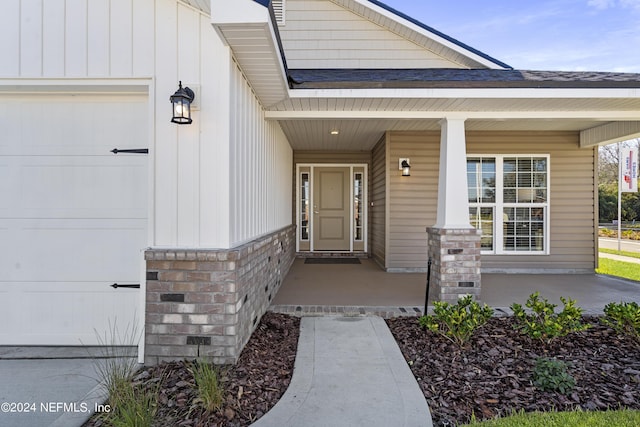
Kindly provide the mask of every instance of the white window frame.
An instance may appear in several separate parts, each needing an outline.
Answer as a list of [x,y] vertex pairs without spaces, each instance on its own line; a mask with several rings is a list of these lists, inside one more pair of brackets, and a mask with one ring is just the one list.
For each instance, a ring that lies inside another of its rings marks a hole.
[[[551,170],[550,155],[537,153],[507,154],[471,154],[467,153],[467,159],[476,158],[488,158],[495,159],[496,176],[495,189],[495,203],[475,203],[469,202],[469,207],[493,207],[494,211],[493,220],[493,250],[482,250],[481,253],[488,255],[550,255],[550,225],[551,221],[550,217],[551,197]],[[546,203],[520,203],[504,202],[504,158],[544,158],[546,161]],[[504,245],[504,236],[503,217],[504,209],[510,207],[541,207],[545,210],[544,221],[543,249],[539,251],[527,251],[505,250]]]
[[[311,211],[311,171],[298,171],[298,190],[296,199],[297,209],[297,233],[299,242],[309,242],[312,240],[311,235],[311,226],[310,221],[312,216]],[[302,224],[303,206],[302,208],[303,194],[303,189],[302,185],[304,175],[307,175],[306,180],[308,191],[306,202],[306,206],[307,223],[304,227]],[[307,237],[306,239],[302,237],[302,229],[305,228],[307,233]]]

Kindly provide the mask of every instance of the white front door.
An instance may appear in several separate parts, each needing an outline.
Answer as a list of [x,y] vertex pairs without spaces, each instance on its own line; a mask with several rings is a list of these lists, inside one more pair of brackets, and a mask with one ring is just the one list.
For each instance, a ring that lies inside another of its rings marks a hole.
[[0,324],[0,345],[98,345],[116,329],[121,336],[131,329],[140,315],[140,290],[133,288],[112,288],[113,284],[139,284],[143,267],[142,252],[147,242],[147,154],[112,154],[111,149],[148,148],[148,100],[146,96],[73,95],[25,95],[20,96],[0,95],[0,243],[0,310],[3,318]]

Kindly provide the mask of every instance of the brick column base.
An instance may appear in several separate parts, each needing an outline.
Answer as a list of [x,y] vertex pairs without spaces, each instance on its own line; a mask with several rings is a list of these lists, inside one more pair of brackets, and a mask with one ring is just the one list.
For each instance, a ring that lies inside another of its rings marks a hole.
[[427,229],[428,239],[428,255],[432,262],[431,271],[430,294],[435,296],[436,300],[456,303],[459,298],[466,295],[472,295],[475,300],[479,300],[481,291],[480,256],[480,244],[481,230],[473,228],[457,229],[446,229],[430,227]]
[[160,362],[187,358],[206,357],[218,364],[235,363],[246,343],[277,292],[295,257],[295,228],[291,226],[238,247],[224,250],[185,249],[152,249],[145,252],[147,268],[145,344],[145,363],[153,365]]

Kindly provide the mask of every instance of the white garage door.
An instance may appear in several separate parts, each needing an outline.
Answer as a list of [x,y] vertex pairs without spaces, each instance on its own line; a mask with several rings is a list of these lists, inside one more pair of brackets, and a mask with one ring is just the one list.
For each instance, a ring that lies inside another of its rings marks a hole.
[[140,315],[140,290],[132,288],[111,288],[112,284],[139,284],[143,267],[142,251],[146,244],[147,214],[147,154],[111,154],[113,148],[147,148],[147,97],[140,95],[118,96],[96,95],[26,95],[17,96],[0,95],[0,314],[0,345],[98,345],[116,327],[122,337]]

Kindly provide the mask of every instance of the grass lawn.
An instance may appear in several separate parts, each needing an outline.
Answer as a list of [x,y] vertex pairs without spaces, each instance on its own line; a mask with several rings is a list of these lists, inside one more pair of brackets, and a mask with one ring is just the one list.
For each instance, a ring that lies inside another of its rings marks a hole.
[[638,281],[640,281],[640,264],[626,262],[609,259],[601,257],[599,260],[599,267],[596,271],[596,273],[610,275]]
[[519,413],[515,415],[499,419],[481,422],[473,422],[465,426],[498,427],[538,427],[542,426],[549,427],[599,427],[603,426],[628,427],[635,427],[640,426],[640,411],[626,410],[618,410],[620,411],[592,412],[587,412],[577,411],[571,412]]

